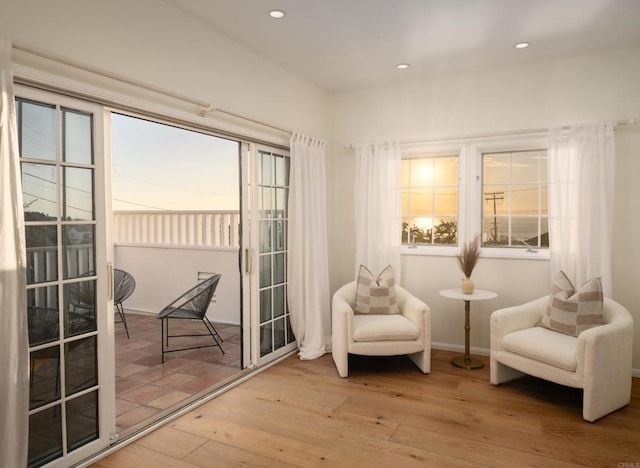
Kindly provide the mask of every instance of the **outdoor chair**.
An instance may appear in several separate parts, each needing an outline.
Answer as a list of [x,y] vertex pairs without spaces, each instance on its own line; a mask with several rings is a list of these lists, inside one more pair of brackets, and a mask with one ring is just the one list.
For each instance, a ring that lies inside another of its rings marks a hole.
[[127,337],[129,338],[128,328],[122,303],[131,296],[135,289],[136,285],[134,277],[129,273],[120,269],[114,269],[114,305],[121,321],[124,325]]
[[[166,353],[196,349],[208,347],[217,346],[224,355],[224,351],[221,345],[223,341],[219,334],[211,322],[206,316],[206,313],[216,288],[221,278],[221,274],[214,274],[180,296],[164,308],[157,314],[157,318],[162,319],[162,363],[164,363],[164,357]],[[181,334],[171,335],[169,332],[169,319],[199,320],[203,323],[207,330],[208,334]],[[169,349],[169,338],[182,337],[208,336],[209,334],[212,338],[214,343],[189,347],[182,347],[175,349]]]
[[[120,269],[114,269],[113,276],[113,295],[115,311],[121,319],[115,323],[123,323],[125,328],[127,338],[130,337],[122,303],[131,296],[137,286],[134,277],[129,273]],[[94,310],[95,294],[95,286],[94,282],[84,282],[80,283],[76,283],[70,288],[71,302],[74,308],[81,309]],[[89,271],[79,276],[84,277],[95,275],[95,271]]]
[[[27,310],[29,346],[33,347],[60,340],[60,311],[56,308],[32,306],[28,306]],[[54,360],[55,372],[55,379],[54,388],[58,389],[60,382],[60,346],[56,344],[30,353],[30,385],[32,389],[36,372],[36,362],[43,360]],[[72,336],[90,331],[95,329],[95,319],[89,316],[84,316],[68,310],[67,317],[63,319],[65,324],[64,336]],[[71,350],[82,342],[82,340],[74,340],[65,345]],[[39,372],[41,378],[48,372]],[[35,401],[32,395],[32,403]]]

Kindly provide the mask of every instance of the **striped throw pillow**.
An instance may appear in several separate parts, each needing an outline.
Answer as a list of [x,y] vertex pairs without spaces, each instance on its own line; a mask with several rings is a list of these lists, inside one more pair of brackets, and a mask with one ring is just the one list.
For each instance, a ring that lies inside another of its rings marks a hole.
[[567,290],[567,284],[572,285],[565,274],[561,272],[563,277],[554,282],[547,310],[543,317],[541,325],[559,332],[574,336],[578,336],[581,332],[602,324],[603,302],[603,297],[601,278],[593,278],[582,285],[576,293],[572,286]]
[[574,294],[574,286],[563,271],[560,271],[555,277],[551,286],[551,294],[548,305],[542,318],[540,325],[546,328],[551,328],[551,307],[555,296],[562,293],[566,295],[567,298]]
[[374,314],[387,315],[399,313],[395,288],[394,272],[390,264],[384,268],[376,278],[365,266],[361,265],[357,281],[356,294],[356,303],[354,309],[355,313],[360,314]]

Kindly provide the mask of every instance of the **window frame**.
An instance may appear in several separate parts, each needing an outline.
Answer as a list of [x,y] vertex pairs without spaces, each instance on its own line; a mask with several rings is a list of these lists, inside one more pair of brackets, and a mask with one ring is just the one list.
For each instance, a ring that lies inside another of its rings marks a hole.
[[[432,157],[458,155],[458,245],[419,245],[401,244],[401,255],[452,256],[456,256],[464,243],[472,240],[475,234],[482,232],[482,209],[484,201],[483,190],[482,157],[483,153],[539,150],[548,148],[547,132],[505,135],[497,135],[456,140],[445,140],[403,145],[402,159],[413,159],[423,157]],[[481,257],[539,260],[548,260],[550,256],[550,248],[535,248],[530,251],[524,248],[510,248],[481,246]]]
[[[497,152],[482,152],[480,156],[483,167],[483,186],[481,195],[485,203],[482,207],[482,219],[483,235],[486,228],[486,220],[491,217],[491,210],[487,203],[491,201],[488,195],[494,195],[494,207],[493,216],[494,220],[499,217],[508,219],[507,232],[510,233],[516,221],[526,219],[536,219],[537,229],[541,228],[540,222],[545,213],[542,204],[542,195],[545,188],[547,197],[546,216],[548,229],[548,176],[543,182],[539,172],[537,178],[528,182],[516,181],[512,179],[515,166],[511,159],[516,155],[525,155],[529,153],[535,154],[539,159],[537,163],[539,170],[542,162],[539,157],[544,152],[546,157],[547,150],[544,146],[534,149],[501,151]],[[499,156],[507,154],[509,160],[507,182],[493,182],[485,184],[485,157]],[[535,214],[529,213],[520,216],[513,211],[514,193],[521,191],[523,186],[535,186],[537,190],[537,209]],[[502,249],[548,250],[548,246],[533,245],[528,248],[522,245],[514,244],[517,239],[513,238],[507,245],[498,244],[494,247],[490,245],[482,247]],[[503,195],[507,209],[507,213],[496,213],[496,204],[495,200],[498,193]],[[499,187],[500,192],[487,192],[487,187]],[[538,239],[543,233],[538,232]]]
[[[457,184],[455,187],[458,192],[458,196],[456,202],[457,221],[459,225],[460,195],[459,197],[460,183],[460,157],[459,152],[449,152],[447,153],[434,155],[430,153],[428,154],[416,154],[409,157],[403,157],[402,161],[418,161],[427,159],[432,160],[439,158],[457,158],[458,171],[457,178]],[[401,239],[401,245],[412,250],[418,247],[427,247],[431,249],[442,247],[440,248],[450,249],[459,245],[459,241],[454,244],[437,244],[433,243],[433,230],[432,233],[432,244],[416,244],[410,242],[404,243],[404,235]],[[411,193],[415,189],[423,189],[427,188],[432,191],[434,199],[433,203],[435,203],[435,198],[436,190],[440,188],[450,188],[454,186],[445,184],[439,185],[434,182],[431,187],[408,185],[410,186],[401,185],[401,193],[408,189]],[[432,217],[434,221],[434,225],[431,229],[435,228],[436,215],[432,213]],[[404,223],[404,213],[400,213],[402,217]],[[459,233],[455,236],[459,239]],[[411,172],[408,177],[411,178]],[[455,229],[459,229],[457,225]]]

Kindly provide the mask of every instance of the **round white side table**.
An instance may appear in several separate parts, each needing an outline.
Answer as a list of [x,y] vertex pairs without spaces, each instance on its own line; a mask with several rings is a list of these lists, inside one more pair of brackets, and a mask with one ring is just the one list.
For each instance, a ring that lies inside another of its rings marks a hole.
[[444,297],[457,300],[463,300],[465,303],[465,352],[464,356],[458,356],[453,358],[451,362],[455,366],[467,369],[479,369],[485,365],[481,360],[470,357],[470,303],[473,301],[487,300],[497,298],[497,293],[485,290],[477,289],[471,294],[465,294],[459,289],[446,289],[439,291],[439,294]]

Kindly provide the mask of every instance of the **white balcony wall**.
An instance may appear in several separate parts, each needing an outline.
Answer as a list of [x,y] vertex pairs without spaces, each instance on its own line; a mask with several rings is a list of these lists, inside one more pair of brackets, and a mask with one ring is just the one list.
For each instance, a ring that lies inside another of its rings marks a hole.
[[238,264],[239,240],[239,213],[235,211],[173,211],[169,212],[149,211],[115,211],[113,217],[114,267],[128,271],[136,280],[136,289],[123,305],[127,311],[154,315],[164,307],[196,284],[202,275],[217,273],[222,275],[207,315],[211,321],[240,325],[240,277]]
[[222,276],[215,293],[214,300],[208,310],[207,317],[212,321],[240,325],[240,276],[238,266],[238,248],[207,248],[184,246],[125,245],[114,244],[114,267],[125,270],[133,275],[136,281],[136,288],[132,296],[124,302],[124,310],[136,313],[155,314],[197,283],[199,273],[220,273]]

